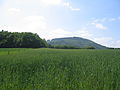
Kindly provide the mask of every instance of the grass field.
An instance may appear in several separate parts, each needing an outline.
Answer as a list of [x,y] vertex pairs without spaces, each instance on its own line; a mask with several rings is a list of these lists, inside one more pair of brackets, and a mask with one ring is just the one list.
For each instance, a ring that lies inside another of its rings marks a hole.
[[54,49],[0,49],[0,90],[120,90],[120,50],[86,50],[78,49],[70,50],[58,49],[60,50]]

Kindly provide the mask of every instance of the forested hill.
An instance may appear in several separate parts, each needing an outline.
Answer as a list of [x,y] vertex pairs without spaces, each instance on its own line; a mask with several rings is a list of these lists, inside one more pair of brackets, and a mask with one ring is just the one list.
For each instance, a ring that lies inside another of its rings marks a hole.
[[56,46],[58,45],[62,45],[63,47],[63,45],[67,46],[71,46],[80,48],[93,47],[97,49],[106,49],[107,47],[101,45],[94,42],[90,40],[78,37],[68,37],[64,38],[58,38],[46,41],[48,42],[48,44]]
[[27,32],[17,33],[19,32],[13,32],[3,31],[4,30],[0,31],[0,48],[36,48],[47,47],[47,42],[39,37],[37,34],[35,34]]

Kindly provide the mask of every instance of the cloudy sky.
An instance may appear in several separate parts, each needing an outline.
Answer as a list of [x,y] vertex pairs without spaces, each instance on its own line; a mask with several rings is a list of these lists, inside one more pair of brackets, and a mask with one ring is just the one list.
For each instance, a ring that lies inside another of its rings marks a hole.
[[49,39],[63,37],[72,37],[74,36],[86,38],[94,41],[100,44],[111,47],[120,47],[120,0],[0,0],[0,30],[4,30],[14,32],[29,32],[38,33],[41,38]]

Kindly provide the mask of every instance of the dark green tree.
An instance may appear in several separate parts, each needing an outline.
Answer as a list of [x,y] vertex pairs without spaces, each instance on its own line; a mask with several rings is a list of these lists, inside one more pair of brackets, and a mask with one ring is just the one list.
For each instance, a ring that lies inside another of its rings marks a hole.
[[11,33],[13,32],[3,31],[4,30],[0,31],[0,48],[35,48],[48,47],[48,45],[45,39],[42,39],[36,34],[25,32],[20,33],[16,32]]

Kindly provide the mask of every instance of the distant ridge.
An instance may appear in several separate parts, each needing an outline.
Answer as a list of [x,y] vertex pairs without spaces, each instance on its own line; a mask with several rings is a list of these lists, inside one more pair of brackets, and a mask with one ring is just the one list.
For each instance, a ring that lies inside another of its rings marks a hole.
[[78,37],[67,37],[63,38],[57,38],[50,40],[46,41],[49,43],[47,44],[54,45],[59,45],[72,46],[80,48],[88,47],[91,46],[96,48],[97,49],[107,49],[107,47],[103,46],[92,41],[84,38]]

